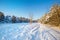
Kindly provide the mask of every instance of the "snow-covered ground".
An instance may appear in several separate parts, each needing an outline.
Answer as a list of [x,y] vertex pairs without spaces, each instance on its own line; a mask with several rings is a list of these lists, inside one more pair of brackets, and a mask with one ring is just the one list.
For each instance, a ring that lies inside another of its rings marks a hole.
[[40,24],[40,28],[39,29],[41,34],[40,38],[41,36],[43,40],[60,40],[60,31],[58,30],[52,29],[54,28],[49,27],[46,25]]
[[0,26],[0,40],[60,40],[60,31],[56,30],[53,29],[42,24],[36,23],[32,23],[34,24],[24,24],[26,25],[22,24],[23,25],[17,24],[18,25],[14,24],[9,25],[11,24],[1,25]]

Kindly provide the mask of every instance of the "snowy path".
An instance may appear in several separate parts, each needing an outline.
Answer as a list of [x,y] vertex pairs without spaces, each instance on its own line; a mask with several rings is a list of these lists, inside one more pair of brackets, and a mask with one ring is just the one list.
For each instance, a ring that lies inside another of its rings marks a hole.
[[46,26],[43,26],[43,24],[39,25],[41,26],[40,29],[40,33],[42,34],[42,38],[45,40],[60,40],[60,31],[58,31]]
[[[0,33],[1,37],[0,35],[0,40],[60,40],[60,31],[55,30],[42,24],[34,23],[32,24],[24,25],[20,27],[19,28],[19,24],[17,25],[6,25],[6,27],[0,27],[1,32]],[[14,26],[14,27],[13,28],[13,26]]]

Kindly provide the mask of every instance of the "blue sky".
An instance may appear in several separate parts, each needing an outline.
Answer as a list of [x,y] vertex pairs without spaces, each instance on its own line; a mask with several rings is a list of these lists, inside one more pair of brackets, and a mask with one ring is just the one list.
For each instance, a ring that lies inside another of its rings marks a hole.
[[57,3],[58,4],[60,4],[60,0],[0,0],[0,11],[4,13],[5,15],[9,15],[13,16],[14,15],[18,17],[22,17],[20,16],[24,17],[29,18],[29,15],[30,13],[33,14],[33,18],[35,19],[39,19],[38,18],[42,17],[42,15],[43,15],[49,11],[51,6]]

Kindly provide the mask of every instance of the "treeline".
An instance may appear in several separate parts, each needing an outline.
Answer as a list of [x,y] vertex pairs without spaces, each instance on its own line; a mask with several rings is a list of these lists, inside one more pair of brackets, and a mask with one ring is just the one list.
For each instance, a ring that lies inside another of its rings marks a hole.
[[47,24],[51,25],[58,26],[60,27],[60,5],[56,4],[58,5],[53,5],[48,12],[49,13],[47,13],[40,19],[40,23]]
[[[10,16],[7,15],[6,17],[3,12],[0,12],[0,23],[29,23],[30,21],[30,19],[23,17],[22,17]],[[36,20],[32,20],[32,22],[38,22]]]
[[6,17],[3,12],[0,12],[0,23],[20,23],[25,22],[25,23],[30,21],[30,19],[22,17],[10,16],[7,15]]

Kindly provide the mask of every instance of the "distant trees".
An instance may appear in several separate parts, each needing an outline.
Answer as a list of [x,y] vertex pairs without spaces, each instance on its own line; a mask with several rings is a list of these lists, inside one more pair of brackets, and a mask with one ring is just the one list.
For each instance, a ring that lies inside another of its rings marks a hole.
[[20,17],[19,19],[21,23],[24,22],[24,23],[29,22],[29,19],[28,18]]
[[15,23],[16,21],[16,17],[14,16],[12,16],[12,23]]
[[3,21],[4,19],[4,15],[1,11],[0,13],[0,21]]
[[11,20],[11,16],[7,15],[7,17],[6,15],[4,21],[7,23],[11,23],[12,21]]
[[3,12],[0,12],[0,23],[26,23],[31,22],[31,23],[36,21],[34,20],[33,22],[32,18],[33,20],[33,16],[34,15],[30,14],[30,19],[23,17],[22,17],[10,16],[8,15],[6,16],[5,17]]

